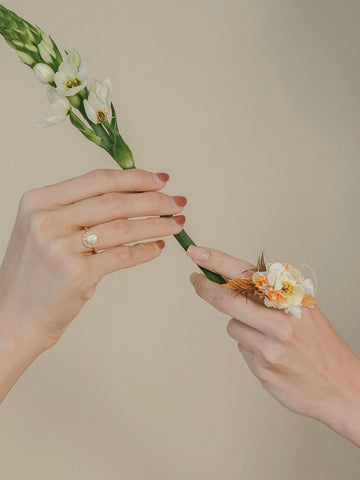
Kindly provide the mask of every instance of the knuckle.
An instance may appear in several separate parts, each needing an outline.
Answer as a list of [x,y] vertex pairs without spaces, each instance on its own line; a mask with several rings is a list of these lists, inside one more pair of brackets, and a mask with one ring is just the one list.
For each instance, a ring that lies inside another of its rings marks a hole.
[[28,212],[32,211],[35,207],[39,189],[38,188],[34,188],[27,191],[22,194],[20,201],[19,208],[21,211]]
[[276,367],[280,367],[283,363],[283,354],[280,347],[277,345],[266,345],[262,348],[261,353],[264,360],[267,365],[273,368]]
[[276,338],[282,343],[290,343],[294,338],[295,334],[295,330],[293,325],[287,320],[286,320],[279,324],[276,330]]
[[51,231],[51,221],[49,213],[50,212],[37,210],[32,212],[28,217],[28,232],[31,238],[36,239],[38,242],[48,236],[49,231]]
[[43,247],[45,255],[48,261],[52,263],[57,263],[61,261],[61,259],[65,257],[65,247],[66,239],[63,237],[57,237],[50,240],[46,242]]

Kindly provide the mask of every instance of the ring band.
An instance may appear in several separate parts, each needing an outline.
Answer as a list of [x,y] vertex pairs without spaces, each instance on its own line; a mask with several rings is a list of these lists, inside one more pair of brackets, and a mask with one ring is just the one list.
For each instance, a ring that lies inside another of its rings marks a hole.
[[94,230],[90,230],[88,227],[84,227],[85,231],[86,232],[82,234],[81,240],[82,238],[82,243],[85,247],[93,249],[94,254],[98,253],[98,244],[100,243],[101,235],[100,233]]

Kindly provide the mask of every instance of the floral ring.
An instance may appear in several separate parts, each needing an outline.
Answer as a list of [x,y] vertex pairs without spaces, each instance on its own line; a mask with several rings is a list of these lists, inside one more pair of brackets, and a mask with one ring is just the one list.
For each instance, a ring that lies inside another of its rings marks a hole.
[[98,231],[91,230],[87,227],[84,227],[85,231],[86,232],[82,234],[81,240],[82,238],[82,243],[85,247],[90,248],[92,248],[94,253],[98,253],[98,245],[100,241],[101,237],[101,235]]
[[248,271],[248,276],[231,280],[222,286],[237,292],[247,297],[250,295],[260,298],[266,307],[282,309],[287,313],[292,313],[296,318],[301,318],[302,307],[314,307],[317,303],[314,297],[314,281],[310,278],[305,278],[303,270],[306,270],[314,276],[310,268],[305,266],[296,268],[285,262],[265,263],[263,252],[259,258],[256,267]]

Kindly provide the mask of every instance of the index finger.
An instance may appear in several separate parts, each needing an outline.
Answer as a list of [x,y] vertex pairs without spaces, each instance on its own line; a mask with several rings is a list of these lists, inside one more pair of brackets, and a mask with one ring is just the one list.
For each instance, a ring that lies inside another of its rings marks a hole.
[[279,325],[283,320],[284,313],[278,310],[272,310],[240,294],[225,288],[223,286],[209,280],[203,275],[194,272],[191,276],[191,281],[197,294],[221,312],[233,317],[265,334],[272,335],[277,330]]
[[187,249],[186,253],[196,264],[230,279],[241,278],[245,276],[249,276],[249,270],[254,268],[254,265],[243,260],[238,259],[222,252],[222,251],[205,247],[199,247],[191,246]]
[[153,173],[148,171],[137,169],[126,170],[100,169],[96,169],[85,174],[53,185],[50,185],[37,189],[39,201],[44,200],[48,205],[50,197],[53,204],[61,206],[67,205],[96,196],[112,192],[128,192],[157,191],[164,187],[170,175],[164,173]]

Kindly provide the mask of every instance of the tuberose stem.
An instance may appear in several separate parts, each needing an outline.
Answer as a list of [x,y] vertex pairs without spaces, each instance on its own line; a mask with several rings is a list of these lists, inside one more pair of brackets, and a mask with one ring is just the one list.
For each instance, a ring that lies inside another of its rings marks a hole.
[[[113,149],[115,136],[111,134],[110,127],[114,128],[119,140],[122,141],[131,154],[130,150],[119,134],[116,119],[115,111],[113,105],[112,106],[113,120],[111,125],[107,123],[106,128],[102,125],[98,125],[91,122],[87,116],[83,104],[81,103],[79,110],[97,135],[106,143],[105,149],[123,169],[134,169],[136,168],[134,164],[127,166],[127,162],[123,162],[123,166],[121,166],[119,160],[114,158]],[[178,234],[173,235],[186,252],[190,245],[196,246],[195,242],[191,238],[184,229]],[[223,284],[227,282],[222,276],[209,270],[199,266],[200,270],[211,280],[219,284]],[[165,215],[162,217],[171,217],[171,215]]]

